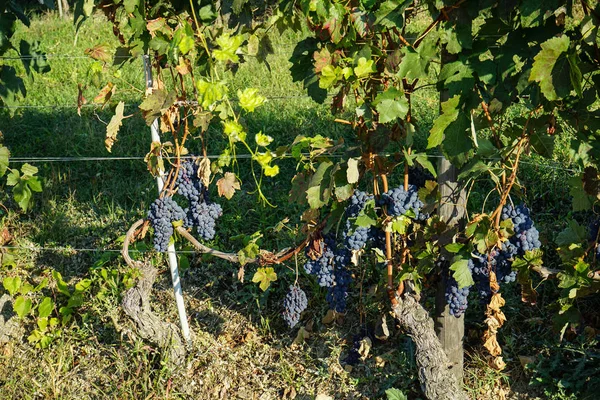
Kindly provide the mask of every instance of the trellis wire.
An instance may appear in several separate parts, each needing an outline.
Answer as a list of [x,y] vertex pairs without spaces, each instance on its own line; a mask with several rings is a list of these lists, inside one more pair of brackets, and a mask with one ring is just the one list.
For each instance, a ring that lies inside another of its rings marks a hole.
[[[20,250],[39,251],[62,252],[91,252],[96,253],[100,252],[109,253],[121,253],[122,250],[118,249],[94,248],[77,248],[61,246],[55,246],[51,247],[43,246],[0,246],[0,250]],[[142,250],[130,248],[128,252],[132,253],[147,254],[157,252],[154,250]],[[190,250],[180,250],[172,252],[176,254],[195,254],[199,253],[198,251]],[[171,253],[166,250],[165,254]]]
[[[8,162],[15,163],[42,163],[65,162],[80,162],[103,161],[135,161],[144,160],[145,156],[113,156],[111,157],[11,157]],[[576,173],[583,172],[579,169],[567,168],[555,165],[544,164],[540,162],[522,160],[520,163],[523,164],[538,166],[543,168],[559,170],[567,172]],[[237,154],[228,156],[229,158],[238,159],[251,159],[251,154]],[[342,158],[347,157],[347,154],[334,153],[325,155],[322,157],[337,158]],[[438,154],[425,154],[425,158],[436,159],[444,158]],[[286,153],[277,157],[278,159],[293,158],[292,153]],[[483,161],[500,161],[500,158],[484,158]],[[221,156],[212,154],[206,157],[210,159],[217,159]],[[394,155],[389,153],[384,154],[376,154],[381,157],[388,157]],[[194,156],[181,156],[180,159],[192,159]],[[174,160],[177,157],[171,157],[163,156],[164,159]],[[311,153],[301,153],[302,156],[311,157]]]

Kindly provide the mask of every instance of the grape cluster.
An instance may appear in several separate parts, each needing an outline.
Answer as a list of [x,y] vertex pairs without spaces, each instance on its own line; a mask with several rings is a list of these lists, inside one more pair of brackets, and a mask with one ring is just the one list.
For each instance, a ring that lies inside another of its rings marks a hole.
[[[446,301],[449,306],[449,310],[450,314],[458,318],[465,312],[468,306],[468,297],[470,290],[470,286],[460,288],[457,282],[454,277],[450,276],[447,281],[445,293],[445,297]],[[470,266],[473,265],[471,261]]]
[[427,170],[420,166],[414,165],[409,168],[408,172],[409,180],[412,184],[419,188],[425,186],[426,181],[431,180],[435,180],[435,177]]
[[345,211],[347,217],[357,217],[360,213],[365,207],[366,203],[371,200],[373,200],[373,196],[359,190],[355,190],[349,201],[349,203]]
[[408,190],[405,190],[403,186],[392,189],[381,195],[380,205],[387,206],[387,213],[392,216],[398,216],[406,214],[410,210],[415,214],[415,218],[419,220],[423,220],[427,219],[427,214],[422,213],[421,210],[424,204],[419,198],[417,188],[413,185],[409,185]]
[[184,225],[187,229],[195,227],[199,236],[204,240],[210,240],[214,238],[215,234],[216,221],[223,213],[221,206],[216,203],[210,202],[207,189],[198,177],[198,166],[193,159],[181,164],[176,182],[178,193],[187,199],[189,203],[189,207],[185,209],[186,217],[184,220]]
[[358,251],[365,247],[367,243],[371,238],[371,234],[372,230],[371,227],[356,227],[353,232],[351,229],[352,227],[350,220],[347,220],[346,235],[345,243],[346,247],[350,250]]
[[284,307],[283,318],[290,328],[292,328],[299,322],[301,313],[307,308],[308,301],[305,293],[302,289],[297,286],[290,286],[289,291],[286,296],[284,300]]
[[148,214],[148,218],[154,230],[154,248],[161,253],[167,251],[170,238],[173,234],[174,228],[172,222],[185,219],[185,211],[170,197],[163,197],[155,200],[150,207]]
[[[435,263],[445,278],[445,298],[446,302],[449,306],[449,313],[457,318],[464,314],[468,306],[468,297],[471,286],[460,288],[459,287],[458,283],[453,276],[449,268],[449,263],[444,256],[440,256]],[[474,264],[472,260],[469,260],[468,267],[473,274]]]
[[514,207],[507,205],[502,209],[502,218],[505,220],[511,218],[513,223],[515,234],[511,239],[511,243],[517,247],[517,254],[522,255],[527,251],[538,249],[541,247],[541,243],[539,239],[539,232],[534,226],[534,224],[530,216],[530,210],[525,205],[521,205]]
[[539,232],[535,227],[530,215],[530,210],[524,205],[519,205],[515,207],[508,205],[503,208],[501,216],[503,220],[511,219],[514,227],[514,234],[508,241],[504,241],[501,248],[492,250],[489,261],[487,255],[476,254],[476,258],[473,259],[474,266],[472,271],[482,302],[487,302],[491,296],[491,291],[489,285],[489,271],[494,270],[498,283],[510,283],[515,282],[518,273],[512,269],[512,264],[515,257],[523,256],[527,250],[528,251],[539,249],[541,245],[539,238]]

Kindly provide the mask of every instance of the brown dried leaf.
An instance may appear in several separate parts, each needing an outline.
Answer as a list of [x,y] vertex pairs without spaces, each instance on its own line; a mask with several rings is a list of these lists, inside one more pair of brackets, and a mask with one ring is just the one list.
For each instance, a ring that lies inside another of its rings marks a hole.
[[493,293],[495,293],[499,291],[500,289],[500,287],[497,281],[496,275],[494,271],[490,271],[490,287]]
[[198,170],[198,177],[206,188],[210,185],[211,168],[211,164],[208,158],[208,157],[204,157],[199,161],[195,161],[197,162],[199,167]]
[[98,94],[94,99],[93,102],[95,103],[102,104],[102,109],[105,109],[104,108],[109,101],[112,96],[116,91],[116,86],[112,82],[108,82],[106,86],[103,88],[101,90]]
[[310,337],[310,333],[303,327],[301,327],[298,332],[292,344],[293,345],[301,345]]
[[188,60],[182,57],[179,57],[179,63],[175,68],[180,75],[186,75],[190,73],[191,69],[190,64]]
[[385,341],[386,340],[390,337],[390,334],[389,329],[387,323],[386,315],[384,314],[377,320],[375,328],[375,337],[379,340]]
[[240,185],[239,181],[235,175],[235,174],[230,172],[226,172],[224,176],[217,181],[217,185],[218,191],[219,196],[225,196],[228,200],[232,198],[236,190],[240,190]]
[[484,343],[483,345],[488,351],[492,356],[496,357],[502,354],[502,350],[497,340],[496,334],[491,335],[487,335],[487,331],[485,335],[484,333]]
[[492,359],[489,362],[490,367],[491,367],[499,371],[503,370],[506,366],[506,363],[504,362],[502,357],[496,357]]
[[111,152],[113,144],[117,141],[117,137],[119,130],[122,125],[122,121],[124,117],[123,113],[124,111],[124,102],[120,101],[115,110],[115,115],[111,119],[106,129],[106,133],[105,146],[108,152]]
[[110,52],[108,45],[104,44],[100,44],[95,46],[96,47],[86,49],[85,54],[96,60],[102,61],[105,63],[111,63],[113,58]]
[[527,364],[533,363],[535,360],[535,358],[536,357],[519,355],[518,357],[521,365],[523,369],[525,369]]
[[500,308],[504,306],[505,305],[505,301],[502,297],[500,293],[495,293],[492,297],[490,301],[489,308],[493,311],[500,312]]
[[237,275],[238,280],[243,283],[245,274],[245,270],[243,264],[239,269]]
[[84,89],[82,85],[83,84],[78,84],[78,88],[77,107],[77,112],[80,117],[81,115],[81,109],[83,105],[87,103],[87,101],[83,95],[83,91]]
[[0,245],[3,246],[7,244],[12,240],[12,236],[6,227],[2,229],[2,230],[0,233]]
[[337,318],[337,313],[333,310],[328,310],[327,314],[323,317],[322,322],[324,324],[330,324],[336,321],[338,317]]
[[360,341],[360,345],[358,351],[360,355],[362,360],[365,360],[368,356],[372,347],[372,342],[370,338],[369,337],[365,337]]
[[600,199],[600,181],[598,171],[594,166],[589,166],[585,168],[583,176],[583,187],[585,192],[591,196],[595,196]]
[[164,164],[163,160],[161,156],[162,147],[160,142],[152,142],[150,151],[147,154],[144,159],[147,165],[148,171],[155,177],[160,176],[160,171],[164,171]]

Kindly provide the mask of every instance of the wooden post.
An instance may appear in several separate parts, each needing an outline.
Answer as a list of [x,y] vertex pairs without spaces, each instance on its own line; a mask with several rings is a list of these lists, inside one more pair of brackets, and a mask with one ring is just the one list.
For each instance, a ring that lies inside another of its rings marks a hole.
[[[463,370],[464,352],[463,348],[464,328],[464,315],[458,318],[449,313],[449,308],[445,298],[446,279],[440,279],[436,295],[436,313],[435,326],[437,335],[448,358],[452,365],[452,370],[460,384],[463,380]],[[441,220],[446,221],[450,227],[456,225],[465,217],[466,195],[465,190],[460,190],[456,181],[456,169],[446,158],[440,158],[438,165],[438,182],[440,193],[439,213]],[[441,243],[446,244],[450,242],[449,238],[442,238]]]
[[[463,347],[464,331],[464,315],[458,318],[449,314],[449,307],[446,302],[445,298],[446,278],[441,278],[438,286],[436,296],[436,308],[435,329],[444,350],[452,366],[452,370],[459,383],[463,383],[463,373],[464,351]],[[438,163],[438,182],[440,194],[439,213],[440,219],[448,224],[449,228],[460,224],[466,216],[466,190],[459,187],[457,180],[457,169],[443,156]],[[469,19],[464,9],[456,9],[450,15],[451,20],[457,23],[466,22],[465,18]],[[457,55],[449,54],[444,46],[442,50],[442,65],[457,60]],[[441,91],[440,96],[440,103],[449,99],[448,91]],[[449,244],[451,237],[444,237],[440,239],[441,245]]]

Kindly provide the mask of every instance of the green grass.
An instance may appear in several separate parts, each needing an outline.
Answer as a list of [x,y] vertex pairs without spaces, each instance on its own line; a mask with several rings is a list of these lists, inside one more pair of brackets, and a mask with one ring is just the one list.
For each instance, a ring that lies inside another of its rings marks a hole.
[[[293,338],[280,319],[280,304],[287,287],[295,281],[294,263],[278,270],[279,278],[265,294],[250,282],[254,269],[248,266],[244,284],[236,280],[239,266],[197,256],[188,256],[191,266],[182,273],[183,287],[195,341],[184,368],[171,370],[155,349],[135,337],[119,306],[120,294],[127,285],[127,271],[119,255],[120,239],[132,222],[143,216],[156,195],[155,183],[142,160],[36,163],[45,182],[32,213],[20,214],[5,192],[0,200],[11,210],[0,223],[14,236],[11,246],[106,248],[115,252],[14,250],[17,266],[0,268],[0,277],[19,275],[36,284],[55,268],[71,283],[90,277],[93,284],[74,320],[48,350],[36,349],[22,336],[0,346],[0,398],[163,398],[216,398],[224,392],[230,396],[263,395],[278,398],[293,387],[301,399],[323,392],[342,398],[381,398],[386,387],[402,388],[412,399],[420,396],[412,342],[388,320],[393,335],[387,342],[375,343],[369,358],[349,372],[340,365],[355,335],[368,325],[353,308],[340,325],[329,326],[320,322],[327,309],[322,289],[302,274],[301,281],[311,300],[304,321],[313,323],[312,336],[304,346],[292,346]],[[297,135],[318,135],[352,140],[348,127],[334,122],[328,104],[316,105],[289,75],[289,58],[298,35],[273,35],[275,54],[268,57],[271,70],[251,59],[235,75],[228,74],[231,94],[246,86],[256,87],[267,97],[300,96],[296,98],[272,99],[245,121],[251,133],[262,131],[275,139],[274,147],[290,143]],[[556,297],[555,282],[541,284],[539,307],[522,306],[517,288],[506,290],[508,323],[499,333],[509,368],[504,374],[497,374],[483,362],[480,337],[483,330],[481,306],[472,305],[467,316],[468,347],[467,382],[470,393],[481,398],[496,398],[497,391],[512,386],[526,389],[525,399],[536,395],[527,389],[528,378],[519,363],[519,356],[555,345],[557,336],[535,318],[550,318],[553,311],[543,308]],[[100,157],[109,155],[104,147],[105,123],[111,118],[111,110],[83,109],[80,117],[74,108],[20,108],[12,118],[6,110],[0,110],[0,128],[13,157]],[[244,189],[230,201],[219,200],[225,211],[211,245],[228,251],[240,248],[232,236],[263,231],[262,247],[277,250],[301,239],[299,213],[303,210],[288,203],[289,183],[297,168],[292,160],[280,160],[281,176],[264,182],[263,190],[278,208],[265,208],[257,204],[247,159],[238,160]],[[103,71],[100,84],[89,81],[88,70],[93,60],[50,58],[51,71],[27,81],[27,105],[75,105],[79,83],[85,86],[84,96],[91,101],[104,82],[111,79],[120,87],[114,100],[134,105],[141,101],[144,82],[140,59],[124,65],[118,79],[110,68]],[[520,176],[528,191],[524,194],[549,247],[569,216],[568,165],[564,142],[557,150],[556,162],[523,164]],[[35,18],[29,30],[21,27],[13,39],[17,42],[23,38],[40,40],[42,49],[51,54],[83,55],[84,50],[101,42],[116,48],[111,27],[102,17],[91,18],[76,36],[71,22],[49,15]],[[111,155],[143,157],[150,147],[150,131],[138,114],[126,120]],[[416,147],[424,149],[428,130],[437,115],[438,103],[435,90],[422,89],[413,94],[413,112],[417,130]],[[154,309],[166,320],[178,323],[168,274],[162,274],[155,288]],[[386,313],[382,290],[359,300],[355,292],[351,302],[367,316],[368,323]],[[364,266],[367,278],[356,282],[366,290],[375,286],[381,273],[374,266]],[[472,195],[471,213],[480,210],[488,188],[481,184]],[[209,153],[217,153],[224,141],[217,127],[210,130]],[[63,302],[53,284],[43,293]],[[271,229],[287,216],[291,218],[282,232]],[[27,333],[34,328],[32,319],[23,323]],[[101,277],[102,267],[113,275],[108,280]],[[165,271],[161,257],[154,260]],[[24,73],[18,61],[5,60],[17,66]],[[551,252],[547,262],[557,263]],[[146,250],[148,241],[137,246]]]

